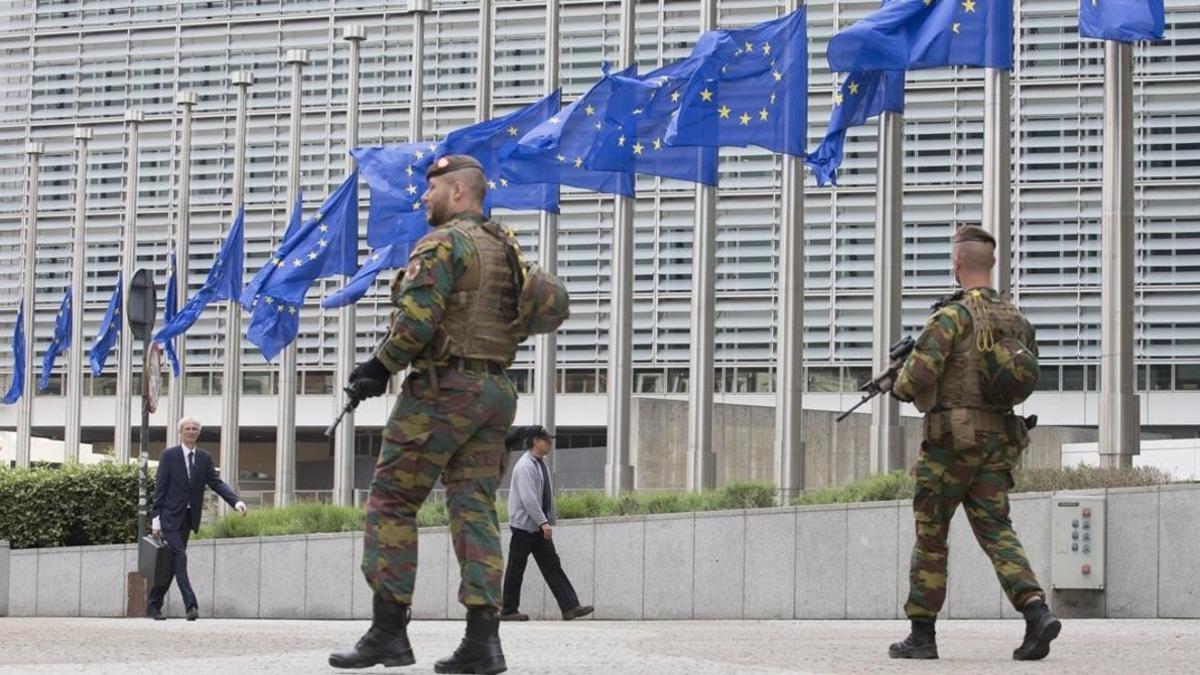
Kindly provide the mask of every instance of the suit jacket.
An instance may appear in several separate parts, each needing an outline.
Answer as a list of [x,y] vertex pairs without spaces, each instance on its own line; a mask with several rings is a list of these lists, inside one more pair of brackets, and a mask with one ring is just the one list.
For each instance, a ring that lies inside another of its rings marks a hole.
[[211,456],[207,451],[196,447],[193,472],[189,478],[182,447],[178,445],[164,450],[159,462],[153,498],[151,517],[159,517],[161,529],[181,531],[187,528],[195,532],[200,528],[203,493],[206,485],[223,498],[231,506],[235,506],[239,497],[218,475]]

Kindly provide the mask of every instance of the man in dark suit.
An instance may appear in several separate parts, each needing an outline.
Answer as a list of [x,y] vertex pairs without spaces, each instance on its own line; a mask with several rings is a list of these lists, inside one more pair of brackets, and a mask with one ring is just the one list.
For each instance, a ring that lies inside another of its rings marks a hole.
[[[199,530],[204,489],[207,485],[244,516],[247,507],[218,475],[210,453],[196,447],[202,426],[195,418],[185,417],[179,423],[181,444],[164,450],[158,464],[152,511],[152,535],[165,539],[171,553],[173,574],[183,599],[189,622],[198,618],[197,600],[188,579],[186,549],[190,534]],[[165,585],[151,588],[147,600],[147,616],[157,620],[163,620],[162,605],[170,583],[169,579]]]

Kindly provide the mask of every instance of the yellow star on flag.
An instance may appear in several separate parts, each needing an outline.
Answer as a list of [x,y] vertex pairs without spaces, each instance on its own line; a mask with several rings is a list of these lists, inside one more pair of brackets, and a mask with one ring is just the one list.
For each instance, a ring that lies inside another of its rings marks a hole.
[[507,179],[503,178],[500,179],[500,183],[501,187],[507,187],[508,183]]
[[489,179],[487,182],[489,189],[496,189],[496,185],[495,181]]
[[772,47],[769,43],[764,43],[762,47],[762,52],[763,50],[764,55],[770,55]]
[[754,48],[753,43],[749,42],[745,42],[744,45],[745,51],[748,53],[753,52]]
[[407,186],[406,190],[408,194],[413,195],[411,194],[416,194],[417,190],[417,188],[413,185],[411,184]]
[[566,161],[566,157],[560,154],[556,155],[556,160],[560,163],[564,162]]
[[750,115],[744,112],[739,118],[740,124],[745,126],[748,125],[751,119]]
[[678,90],[671,92],[671,101],[674,102],[678,102],[680,98],[681,94]]
[[327,241],[322,238],[318,242],[319,247],[323,248],[327,246]]
[[274,300],[272,296],[266,296],[264,299],[265,303],[269,305],[269,304],[273,304]]
[[638,155],[643,154],[644,146],[638,142],[635,142],[633,149],[633,154]]
[[706,88],[700,92],[701,99],[705,102],[711,102],[713,95],[711,91]]
[[775,104],[776,100],[776,94],[777,93],[773,92],[770,95],[770,102],[771,104]]
[[768,121],[769,111],[765,108],[759,111],[760,121]]
[[296,309],[294,305],[288,307],[288,312],[293,315],[296,314]]
[[510,126],[508,129],[508,133],[510,137],[511,136],[515,137],[518,133],[518,129],[514,126]]
[[574,166],[577,168],[582,168],[583,164],[583,161],[581,157],[577,156],[574,161]]
[[848,88],[851,95],[857,95],[859,88],[858,83],[851,81]]
[[960,33],[960,28],[961,24],[958,22],[954,22],[952,25],[952,32],[956,34]]
[[970,13],[974,13],[976,4],[975,0],[965,0],[962,4],[966,12]]
[[406,175],[411,176],[412,176],[414,172],[412,166],[410,165],[404,170],[406,171]]
[[843,103],[843,95],[839,92],[835,92],[833,97],[835,106]]
[[418,202],[414,202],[412,205],[412,210],[418,210],[421,208],[421,204],[418,200]]
[[624,135],[620,135],[618,139],[618,146],[622,148],[625,144],[626,138]]
[[719,116],[720,118],[729,119],[731,109],[727,106],[723,104],[718,110]]
[[585,115],[590,116],[594,115],[595,111],[594,107],[590,105],[589,105],[585,107]]
[[782,77],[782,74],[777,70],[773,72],[773,76],[776,82],[777,81],[781,81]]
[[326,224],[322,223],[318,228],[320,232],[324,233],[328,231],[328,227]]
[[416,151],[415,156],[418,160],[423,158],[424,156],[424,152],[422,151]]
[[285,310],[285,306],[281,304],[277,308],[277,312],[282,314]]
[[660,138],[656,138],[653,142],[653,146],[654,150],[661,150],[662,144],[662,143]]
[[318,256],[316,252],[311,250],[308,254],[309,259],[311,260],[315,260]]

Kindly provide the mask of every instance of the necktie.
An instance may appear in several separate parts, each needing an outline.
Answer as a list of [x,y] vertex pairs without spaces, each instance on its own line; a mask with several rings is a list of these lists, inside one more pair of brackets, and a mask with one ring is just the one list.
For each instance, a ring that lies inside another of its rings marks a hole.
[[542,502],[542,510],[546,517],[550,518],[551,509],[552,493],[551,483],[547,468],[543,460],[535,457],[535,461],[539,464],[543,479]]
[[194,471],[194,465],[195,451],[187,452],[188,456],[188,460],[187,464],[188,472],[188,477],[190,481],[191,476]]

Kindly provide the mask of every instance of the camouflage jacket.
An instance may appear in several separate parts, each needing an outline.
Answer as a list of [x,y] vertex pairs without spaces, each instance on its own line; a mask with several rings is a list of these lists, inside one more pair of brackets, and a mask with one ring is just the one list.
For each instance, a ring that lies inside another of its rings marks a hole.
[[425,359],[430,359],[433,365],[447,365],[449,358],[449,343],[441,324],[457,279],[479,263],[475,247],[467,236],[449,226],[443,226],[429,233],[415,245],[406,268],[397,272],[391,287],[391,300],[396,309],[392,312],[389,334],[376,350],[376,357],[392,372],[397,372],[421,358],[421,367],[427,366]]
[[[953,351],[958,340],[973,332],[971,315],[961,301],[964,293],[960,292],[948,297],[935,305],[936,312],[929,318],[912,351],[901,367],[892,390],[894,396],[903,401],[913,401],[923,395],[932,395],[936,390],[936,386],[943,376],[946,361]],[[1024,341],[1036,355],[1037,351],[1035,332],[1031,324],[1027,324],[1029,332]],[[998,296],[996,289],[981,289],[985,295],[994,298]]]

